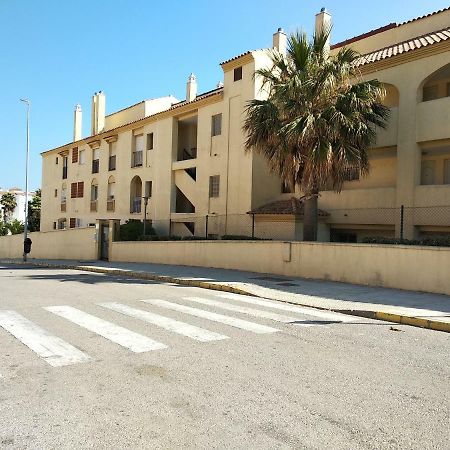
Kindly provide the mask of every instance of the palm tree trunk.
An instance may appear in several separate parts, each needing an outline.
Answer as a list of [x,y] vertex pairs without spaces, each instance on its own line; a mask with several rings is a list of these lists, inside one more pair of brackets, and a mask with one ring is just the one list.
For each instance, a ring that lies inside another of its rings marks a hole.
[[318,191],[314,190],[311,194],[305,201],[304,211],[303,232],[303,241],[317,241],[318,223]]

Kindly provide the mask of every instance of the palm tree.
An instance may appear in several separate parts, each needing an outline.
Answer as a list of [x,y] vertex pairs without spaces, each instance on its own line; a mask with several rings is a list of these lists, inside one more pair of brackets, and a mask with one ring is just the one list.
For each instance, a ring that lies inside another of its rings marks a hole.
[[269,51],[273,67],[256,71],[255,77],[261,77],[263,91],[267,92],[267,99],[254,99],[248,103],[243,129],[247,134],[245,146],[248,151],[253,150],[265,157],[271,170],[281,176],[282,180],[293,187],[298,184],[304,195],[304,241],[317,241],[318,212],[318,198],[320,191],[331,189],[339,193],[345,181],[353,178],[357,174],[363,176],[369,173],[368,150],[376,139],[376,127],[385,128],[389,110],[381,102],[385,94],[382,83],[376,80],[362,81],[356,64],[360,55],[348,48],[343,48],[335,55],[329,55],[329,29],[309,40],[304,32],[298,32],[289,36],[287,54],[283,55],[276,50]]
[[13,193],[9,192],[7,192],[2,195],[0,199],[0,203],[3,205],[5,217],[5,222],[8,222],[17,205],[16,199]]

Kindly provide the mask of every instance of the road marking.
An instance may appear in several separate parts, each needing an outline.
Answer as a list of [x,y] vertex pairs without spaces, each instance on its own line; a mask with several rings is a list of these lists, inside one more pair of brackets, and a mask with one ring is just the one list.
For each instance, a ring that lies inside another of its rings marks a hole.
[[315,310],[315,309],[286,303],[269,301],[254,297],[248,296],[242,296],[238,294],[229,294],[226,293],[222,294],[218,294],[220,297],[270,308],[302,314],[320,318],[324,320],[344,322],[352,322],[358,320],[358,319],[337,313],[319,310]]
[[[223,309],[257,317],[271,320],[284,323],[289,323],[298,321],[300,319],[290,316],[282,315],[272,312],[235,305],[228,303],[213,300],[197,297],[183,297],[183,299],[194,302]],[[314,326],[311,324],[306,324],[306,326]]]
[[260,334],[277,332],[278,330],[274,328],[247,321],[230,316],[227,316],[203,310],[161,300],[155,300],[143,300],[141,301],[152,305],[177,311],[216,322],[222,323],[228,325],[256,333]]
[[89,356],[63,340],[53,335],[14,311],[7,311],[0,311],[0,326],[2,327],[29,348],[40,356],[50,365],[54,367],[58,367],[77,363],[86,362],[92,359]]
[[204,342],[227,339],[230,337],[207,330],[169,318],[156,314],[117,303],[102,303],[100,306],[144,321],[165,329],[172,332],[186,336],[199,341]]
[[158,350],[167,348],[167,346],[161,343],[117,325],[94,316],[72,307],[68,306],[55,306],[51,307],[44,307],[45,310],[64,318],[84,328],[136,353]]

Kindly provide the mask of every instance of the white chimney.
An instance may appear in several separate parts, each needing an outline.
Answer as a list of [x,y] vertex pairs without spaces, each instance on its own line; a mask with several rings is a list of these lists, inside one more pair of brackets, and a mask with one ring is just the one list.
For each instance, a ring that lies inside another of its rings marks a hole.
[[279,51],[281,54],[286,55],[287,47],[287,36],[283,29],[282,28],[278,28],[277,32],[273,34],[273,48]]
[[197,83],[195,75],[192,72],[188,79],[187,83],[186,94],[186,102],[190,102],[194,100],[197,96]]
[[106,104],[105,94],[101,90],[92,97],[91,126],[91,134],[94,135],[101,133],[104,129],[105,124]]
[[73,138],[74,142],[80,140],[82,137],[82,112],[81,105],[77,104],[75,107],[74,114],[74,133]]
[[[315,27],[315,34],[317,35],[326,32],[331,33],[332,19],[331,15],[327,12],[326,8],[323,7],[320,12],[321,13],[316,14]],[[330,48],[330,35],[328,38],[326,46],[326,51],[328,55]]]

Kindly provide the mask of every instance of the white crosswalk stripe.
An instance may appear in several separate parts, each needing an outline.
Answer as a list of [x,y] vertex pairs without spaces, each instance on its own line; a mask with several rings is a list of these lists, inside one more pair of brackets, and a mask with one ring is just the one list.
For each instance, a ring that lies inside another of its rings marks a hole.
[[[277,313],[241,306],[236,305],[229,303],[212,300],[198,297],[183,297],[183,300],[187,300],[209,306],[217,307],[223,309],[248,315],[259,318],[262,318],[284,323],[290,323],[298,321],[300,319],[290,316],[282,315]],[[314,326],[310,324],[306,324],[306,326]]]
[[63,340],[51,334],[45,330],[14,311],[7,310],[5,311],[0,311],[0,326],[41,357],[50,365],[56,367],[85,362],[92,360],[89,356]]
[[72,307],[68,306],[54,306],[50,307],[44,307],[45,310],[64,318],[84,328],[134,352],[138,353],[168,348],[167,346],[161,343],[117,325],[94,316]]
[[237,318],[231,316],[227,316],[200,309],[190,307],[176,303],[166,302],[168,301],[153,299],[155,300],[142,300],[142,302],[156,306],[184,313],[209,320],[260,334],[277,332],[278,330],[274,328]]
[[347,316],[347,315],[321,310],[280,302],[269,301],[254,297],[229,293],[221,293],[217,296],[224,298],[274,309],[285,311],[292,312],[319,318],[319,319],[328,321],[345,322],[352,322],[358,320],[357,318]]
[[118,303],[102,303],[100,306],[123,314],[135,318],[139,319],[172,332],[183,335],[202,342],[213,341],[228,339],[228,336],[217,333],[195,326],[185,323],[166,317],[143,310],[131,307]]

